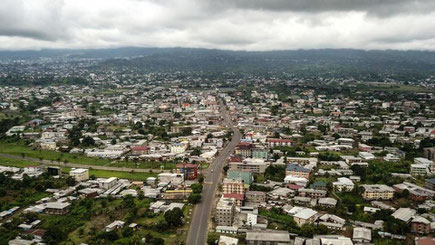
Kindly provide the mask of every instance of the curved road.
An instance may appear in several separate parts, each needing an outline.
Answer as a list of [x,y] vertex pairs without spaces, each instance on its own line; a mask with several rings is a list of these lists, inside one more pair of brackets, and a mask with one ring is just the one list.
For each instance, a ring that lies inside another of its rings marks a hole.
[[221,102],[220,106],[221,108],[220,113],[223,118],[225,123],[233,132],[233,137],[230,143],[225,147],[217,158],[213,162],[209,168],[213,170],[213,172],[209,172],[206,177],[204,182],[204,186],[202,194],[202,201],[197,205],[193,214],[190,227],[187,238],[186,245],[202,245],[206,244],[209,223],[211,211],[215,199],[215,195],[222,171],[227,158],[231,155],[241,138],[241,135],[238,129],[233,125],[228,113],[225,108],[225,107]]

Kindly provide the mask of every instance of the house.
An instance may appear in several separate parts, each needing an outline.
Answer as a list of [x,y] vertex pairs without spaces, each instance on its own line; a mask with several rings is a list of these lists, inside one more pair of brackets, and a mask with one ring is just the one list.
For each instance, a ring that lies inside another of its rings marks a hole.
[[367,200],[387,200],[392,199],[394,194],[394,190],[393,188],[386,185],[380,184],[374,184],[372,185],[362,185],[364,191],[362,195],[363,198]]
[[317,217],[317,212],[314,210],[309,208],[305,208],[293,215],[294,220],[298,226],[302,226],[303,224],[312,223],[316,221]]
[[141,155],[145,155],[149,153],[149,147],[147,146],[132,146],[130,147],[131,151],[131,154],[134,155],[138,156]]
[[49,202],[44,205],[44,211],[46,214],[59,215],[63,215],[69,212],[70,210],[70,205],[72,204],[65,202]]
[[247,245],[274,245],[290,243],[291,242],[290,235],[288,231],[272,230],[256,230],[254,231],[247,231],[246,236],[246,241]]
[[88,169],[80,168],[72,168],[69,174],[70,174],[70,176],[74,178],[77,182],[80,182],[85,181],[89,179],[89,171]]
[[220,236],[219,240],[218,245],[238,245],[238,239],[236,238],[234,238],[226,236]]
[[337,200],[333,198],[327,197],[323,198],[320,198],[318,201],[318,205],[323,207],[330,208],[334,208],[337,204]]
[[354,187],[354,183],[349,178],[343,177],[339,177],[336,182],[333,182],[333,186],[334,190],[338,191],[339,192],[347,192],[352,191]]
[[371,230],[366,228],[360,227],[355,227],[353,230],[353,235],[352,239],[354,242],[365,243],[369,243],[372,239],[372,237]]
[[429,234],[431,231],[431,222],[425,218],[420,216],[415,216],[411,221],[411,232],[421,234]]
[[125,222],[118,220],[115,221],[105,227],[105,231],[108,232],[119,229],[123,228],[123,227],[125,223]]
[[290,176],[289,175],[296,177],[300,177],[304,178],[309,179],[310,171],[309,169],[302,167],[299,166],[294,164],[288,164],[286,168],[286,176]]
[[401,220],[408,223],[416,213],[416,210],[409,208],[400,208],[394,212],[391,216],[392,216],[397,219]]

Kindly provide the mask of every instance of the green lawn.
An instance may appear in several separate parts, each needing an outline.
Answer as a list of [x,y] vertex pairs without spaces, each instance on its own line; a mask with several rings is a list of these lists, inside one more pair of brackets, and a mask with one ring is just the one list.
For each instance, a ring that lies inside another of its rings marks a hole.
[[40,165],[39,163],[28,161],[20,159],[9,158],[3,157],[0,156],[0,165],[6,166],[17,167],[21,168],[29,166],[36,166]]
[[96,177],[105,178],[114,177],[127,179],[132,180],[137,180],[144,181],[149,177],[156,177],[158,173],[151,173],[127,172],[113,171],[103,170],[99,170],[91,169],[89,173],[90,175],[94,175]]
[[161,163],[152,161],[141,161],[137,163],[130,161],[129,162],[123,161],[116,161],[107,159],[93,158],[77,154],[65,153],[55,151],[45,150],[39,150],[28,147],[23,144],[19,143],[8,143],[0,141],[0,153],[10,154],[13,155],[24,156],[38,159],[49,160],[57,162],[64,162],[89,165],[102,166],[106,166],[135,168],[137,167],[147,169],[147,168],[156,169],[160,169],[160,167],[163,163],[164,169],[171,169],[175,168],[175,163],[165,162]]

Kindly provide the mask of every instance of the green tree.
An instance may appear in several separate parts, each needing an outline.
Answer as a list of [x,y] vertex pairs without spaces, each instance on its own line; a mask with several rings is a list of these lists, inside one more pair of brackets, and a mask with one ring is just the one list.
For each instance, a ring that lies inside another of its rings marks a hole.
[[183,219],[184,215],[181,209],[177,207],[171,210],[167,211],[166,212],[164,215],[165,220],[168,225],[174,227],[178,227],[182,225],[183,223]]

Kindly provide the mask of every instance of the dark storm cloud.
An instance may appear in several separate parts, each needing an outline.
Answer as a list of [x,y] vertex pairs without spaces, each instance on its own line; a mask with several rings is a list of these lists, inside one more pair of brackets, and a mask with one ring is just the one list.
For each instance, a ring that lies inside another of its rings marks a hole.
[[388,16],[399,14],[419,12],[429,12],[434,10],[435,1],[431,0],[235,0],[228,0],[214,1],[212,0],[208,2],[210,6],[229,7],[234,7],[242,9],[249,9],[275,11],[315,12],[340,11],[363,11],[373,15]]

